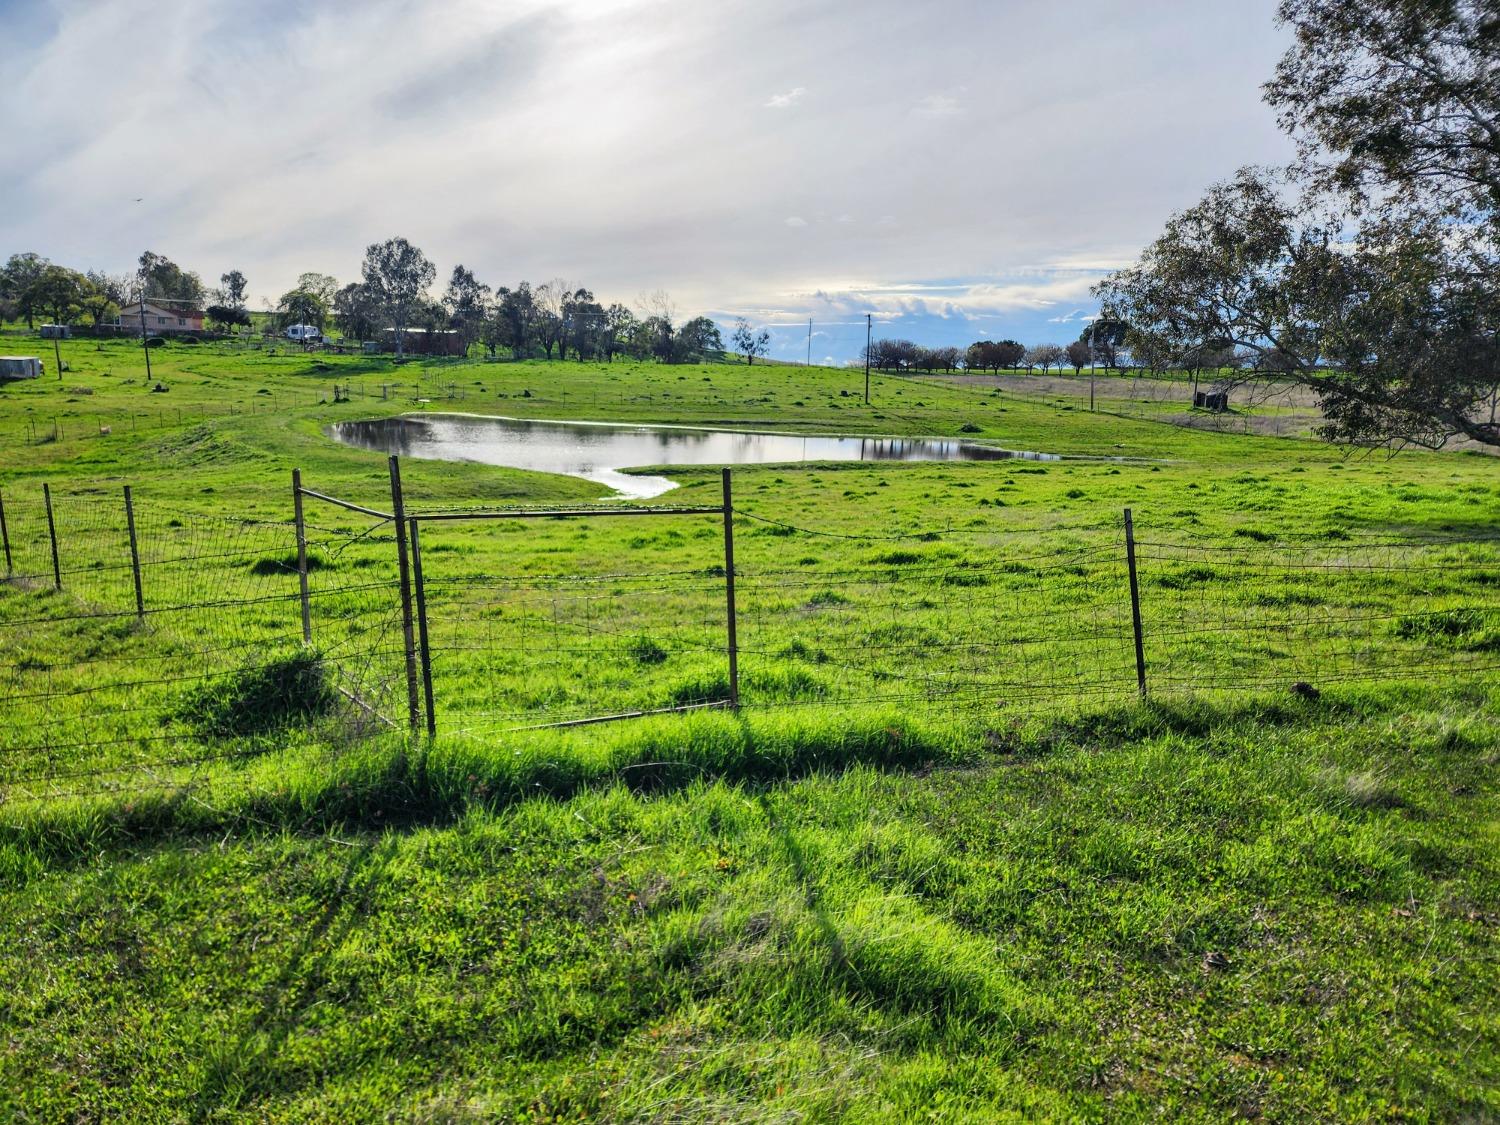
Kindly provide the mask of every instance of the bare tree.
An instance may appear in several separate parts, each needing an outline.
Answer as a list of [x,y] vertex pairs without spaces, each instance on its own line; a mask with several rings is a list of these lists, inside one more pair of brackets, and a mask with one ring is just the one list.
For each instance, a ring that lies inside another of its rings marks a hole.
[[1041,367],[1044,376],[1050,368],[1061,364],[1065,354],[1062,347],[1054,343],[1046,343],[1033,346],[1027,349],[1025,358],[1029,370],[1033,367]]
[[752,366],[757,355],[766,355],[770,341],[770,333],[764,329],[756,333],[747,320],[739,317],[732,335],[732,341],[736,349],[746,356],[747,364]]
[[572,292],[568,283],[563,278],[555,278],[537,287],[535,294],[535,304],[537,312],[537,335],[548,359],[552,358],[553,348],[562,342],[565,330],[564,307]]

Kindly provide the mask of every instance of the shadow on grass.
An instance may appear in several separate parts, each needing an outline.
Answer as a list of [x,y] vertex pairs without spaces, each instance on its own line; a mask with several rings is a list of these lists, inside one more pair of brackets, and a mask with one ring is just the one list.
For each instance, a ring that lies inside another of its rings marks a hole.
[[452,822],[473,808],[499,809],[532,799],[564,801],[588,789],[620,785],[648,796],[715,781],[759,787],[860,766],[906,772],[1038,758],[1071,746],[1109,748],[1166,736],[1200,738],[1221,731],[1319,724],[1400,707],[1420,689],[1373,688],[1316,699],[1266,695],[1231,701],[1120,703],[1085,712],[1021,715],[1002,725],[965,718],[922,719],[897,711],[706,713],[623,725],[585,740],[556,731],[503,734],[488,738],[440,738],[432,744],[390,735],[331,754],[314,750],[272,752],[240,769],[142,795],[17,803],[0,822],[0,880],[23,881],[50,866],[176,837],[227,831],[376,831]]
[[378,850],[370,839],[353,848],[336,888],[287,957],[279,973],[265,985],[237,1035],[226,1035],[206,1061],[190,1119],[195,1122],[214,1120],[260,1092],[273,1059],[313,1001],[325,978],[324,967],[368,911],[372,892],[391,853],[389,842]]

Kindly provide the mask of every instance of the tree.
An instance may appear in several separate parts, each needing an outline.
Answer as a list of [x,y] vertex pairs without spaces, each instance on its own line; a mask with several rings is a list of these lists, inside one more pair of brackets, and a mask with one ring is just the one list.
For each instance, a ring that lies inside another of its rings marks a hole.
[[912,341],[904,339],[878,339],[870,345],[870,365],[880,370],[904,370],[916,368],[921,361],[924,349]]
[[738,318],[732,336],[732,341],[736,349],[746,357],[747,364],[752,366],[757,355],[766,355],[770,341],[770,333],[764,329],[756,333],[746,319]]
[[724,346],[719,328],[709,317],[699,316],[686,321],[677,332],[673,341],[672,360],[678,362],[699,362],[711,356],[715,358],[722,357]]
[[323,304],[325,308],[330,308],[339,288],[336,279],[330,275],[314,272],[305,272],[300,274],[295,288],[315,295]]
[[[248,282],[242,271],[233,269],[220,276],[220,286],[214,293],[215,302],[220,306],[233,310],[246,310],[248,305],[246,293]],[[331,304],[332,297],[327,298]]]
[[995,350],[993,354],[997,372],[1000,367],[1007,367],[1013,370],[1019,367],[1026,354],[1026,347],[1013,339],[1006,339],[996,343]]
[[565,327],[564,316],[564,305],[570,294],[569,284],[561,278],[555,278],[538,286],[535,292],[537,338],[543,349],[548,360],[552,359],[553,348],[561,342]]
[[33,302],[33,288],[45,269],[51,265],[49,260],[33,252],[23,252],[11,255],[0,275],[0,294],[14,303],[16,314],[25,319],[28,328],[32,328],[38,311]]
[[659,289],[641,297],[640,301],[644,314],[641,324],[648,341],[648,353],[662,362],[673,362],[673,350],[674,326],[677,316],[676,305],[665,290]]
[[472,271],[461,265],[455,265],[444,295],[444,300],[451,313],[453,327],[459,332],[465,355],[472,343],[482,332],[485,324],[489,317],[492,294],[490,287],[479,282]]
[[87,284],[82,300],[83,309],[90,317],[97,333],[104,323],[118,318],[121,306],[129,301],[130,281],[128,277],[108,274],[102,271],[89,271],[85,276]]
[[634,314],[622,304],[613,303],[605,312],[602,344],[607,361],[612,363],[615,355],[625,348],[637,324]]
[[1457,435],[1500,447],[1500,303],[1492,279],[1500,273],[1500,25],[1493,0],[1282,0],[1278,16],[1296,37],[1264,93],[1300,146],[1301,163],[1289,179],[1302,195],[1296,201],[1266,174],[1246,170],[1173,219],[1137,265],[1106,280],[1096,291],[1108,308],[1133,319],[1127,335],[1144,353],[1191,357],[1205,349],[1234,347],[1255,370],[1313,388],[1323,411],[1322,436],[1339,441],[1440,446]]
[[928,351],[927,360],[931,365],[928,370],[941,368],[947,373],[952,373],[959,365],[961,354],[958,348],[954,346],[941,346]]
[[1500,446],[1495,407],[1500,394],[1500,300],[1491,281],[1500,265],[1482,234],[1457,230],[1436,214],[1421,220],[1407,212],[1363,223],[1353,232],[1339,223],[1307,218],[1266,175],[1245,169],[1233,181],[1213,187],[1200,203],[1173,217],[1138,263],[1095,286],[1107,314],[1129,320],[1128,343],[1144,356],[1182,360],[1203,348],[1234,348],[1250,357],[1252,369],[1276,374],[1314,389],[1325,417],[1320,431],[1331,440],[1440,446],[1456,435]]
[[1041,367],[1044,376],[1051,367],[1060,365],[1064,356],[1064,349],[1055,343],[1045,343],[1032,346],[1026,350],[1025,359],[1029,372],[1032,367]]
[[26,292],[26,299],[30,307],[57,324],[69,324],[80,314],[89,284],[81,273],[50,263],[33,279]]
[[1278,111],[1281,127],[1298,138],[1305,164],[1323,185],[1378,200],[1389,195],[1404,203],[1437,204],[1451,212],[1484,212],[1492,223],[1500,207],[1500,14],[1493,0],[1282,0],[1277,17],[1296,37],[1265,89],[1266,101]]
[[588,289],[580,287],[564,298],[561,312],[563,328],[561,338],[563,359],[570,343],[579,361],[599,350],[598,340],[603,328],[604,310]]
[[209,305],[205,311],[206,322],[223,332],[230,332],[236,327],[251,327],[252,322],[247,308],[227,305],[215,302]]
[[671,358],[672,326],[664,317],[652,315],[637,320],[632,327],[628,343],[629,353],[635,358],[643,360],[654,359],[663,362],[669,362]]
[[1092,350],[1086,342],[1079,340],[1071,343],[1064,348],[1064,354],[1067,361],[1074,369],[1076,374],[1081,371],[1082,366],[1091,362],[1092,356]]
[[490,335],[496,344],[510,347],[514,358],[525,358],[535,338],[535,326],[538,314],[534,294],[528,282],[521,281],[514,291],[503,288],[497,292],[498,300],[496,331]]
[[426,291],[435,278],[435,268],[422,252],[403,238],[398,237],[368,246],[362,266],[363,282],[374,304],[391,323],[395,333],[397,356],[403,356],[406,330],[413,315],[426,299]]
[[201,280],[196,273],[184,270],[168,258],[145,250],[137,263],[144,299],[164,301],[185,307],[198,308],[204,304],[206,292]]
[[1109,370],[1118,367],[1118,351],[1124,345],[1128,326],[1122,320],[1098,317],[1083,330],[1079,340],[1089,346],[1092,360]]
[[452,323],[451,310],[444,301],[427,298],[420,302],[411,319],[411,326],[425,332],[429,335],[449,329]]
[[295,288],[282,295],[277,304],[276,313],[278,322],[282,328],[298,325],[310,325],[322,330],[330,310],[317,293],[300,288]]
[[344,337],[361,341],[372,338],[378,329],[379,303],[365,284],[352,282],[340,289],[333,299],[332,309],[337,326]]

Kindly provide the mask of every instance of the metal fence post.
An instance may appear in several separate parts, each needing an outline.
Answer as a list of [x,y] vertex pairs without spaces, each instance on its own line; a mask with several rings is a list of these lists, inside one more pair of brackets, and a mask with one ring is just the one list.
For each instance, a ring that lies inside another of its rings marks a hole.
[[1124,511],[1124,522],[1132,615],[1136,669],[1139,695],[1143,701],[1147,696],[1146,669],[1143,645],[1143,639],[1132,514],[1132,510],[1127,507]]
[[61,590],[60,564],[53,509],[50,493],[50,486],[44,481],[43,486],[44,498],[51,552],[51,556],[54,575],[54,588]]
[[142,578],[137,533],[133,509],[132,487],[128,485],[124,485],[124,500],[130,546],[136,610],[138,621],[144,622],[144,608]]
[[412,517],[409,521],[412,567],[421,658],[421,671],[427,731],[430,738],[436,735],[436,724],[427,612],[418,520]]
[[408,707],[409,725],[413,734],[417,733],[420,721],[413,614],[412,595],[406,535],[406,524],[398,457],[391,454],[388,462],[391,485],[393,512],[396,536],[402,612],[405,666],[408,692]]
[[0,540],[3,540],[3,545],[7,579],[13,572],[12,555],[4,509],[3,496],[0,496]]
[[297,547],[297,561],[299,578],[301,619],[304,644],[311,643],[310,603],[305,519],[300,469],[292,469],[295,531]]
[[727,623],[727,648],[729,671],[730,707],[737,711],[739,707],[739,688],[734,556],[732,522],[733,518],[731,472],[730,468],[726,467],[722,469],[722,484]]

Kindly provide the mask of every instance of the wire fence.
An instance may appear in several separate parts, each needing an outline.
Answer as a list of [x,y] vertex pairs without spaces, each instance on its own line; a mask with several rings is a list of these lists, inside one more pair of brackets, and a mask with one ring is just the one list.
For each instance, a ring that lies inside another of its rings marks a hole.
[[[940,382],[971,389],[988,388],[997,399],[1022,399],[1065,410],[1092,411],[1218,433],[1271,436],[1307,436],[1325,420],[1313,391],[1273,376],[1253,376],[1244,372],[1206,372],[1197,377],[1182,371],[1163,372],[1129,368],[1086,372],[906,375],[902,377],[913,383]],[[1195,396],[1200,392],[1223,391],[1225,408],[1217,410],[1195,405]]]
[[583,725],[665,711],[830,709],[875,706],[1010,715],[1151,697],[1294,690],[1307,694],[1338,684],[1456,679],[1500,669],[1500,537],[1337,540],[1187,540],[1152,532],[1149,519],[1026,531],[997,513],[965,528],[850,528],[796,522],[764,492],[736,503],[726,473],[723,503],[690,507],[596,507],[567,510],[406,507],[394,469],[392,495],[355,504],[298,485],[296,518],[285,522],[216,518],[130,498],[126,489],[64,495],[12,487],[2,494],[6,576],[0,595],[0,804],[183,785],[205,770],[300,740],[333,754],[375,730],[502,738],[521,729]]

